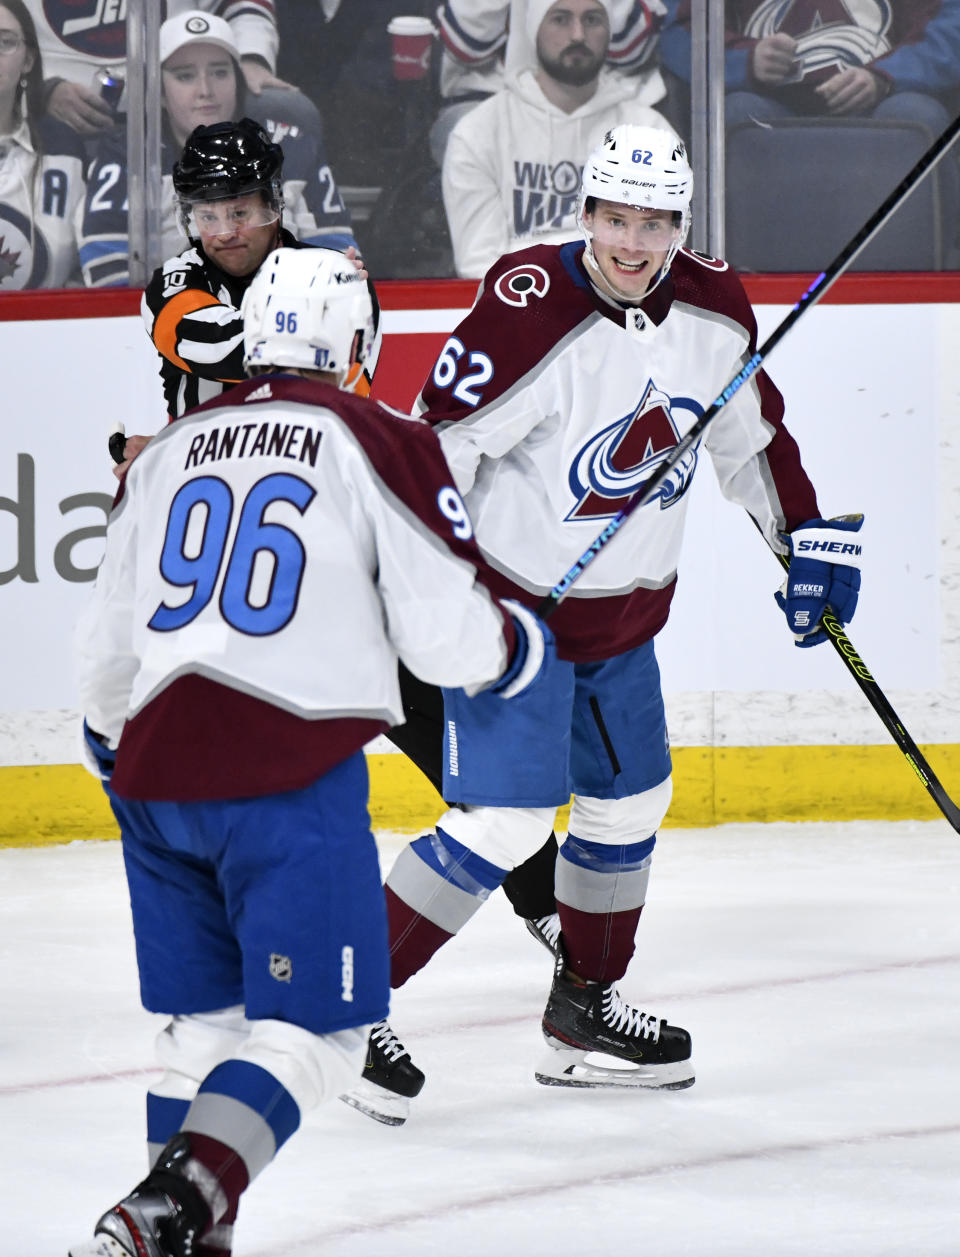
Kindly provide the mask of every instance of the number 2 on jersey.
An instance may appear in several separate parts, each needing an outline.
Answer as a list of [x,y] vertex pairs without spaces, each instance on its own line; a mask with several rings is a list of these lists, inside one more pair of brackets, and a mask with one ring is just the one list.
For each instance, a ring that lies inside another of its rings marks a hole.
[[452,391],[453,397],[471,407],[478,405],[482,399],[477,389],[490,381],[494,373],[493,363],[486,353],[475,351],[470,352],[466,365],[473,370],[457,380],[460,370],[460,361],[466,352],[466,347],[458,338],[451,336],[445,343],[435,365],[432,379],[437,388],[446,389],[457,381]]
[[[296,609],[307,555],[299,537],[285,525],[263,521],[268,508],[276,502],[287,502],[303,514],[317,492],[300,477],[279,473],[266,476],[251,488],[242,505],[235,535],[220,582],[234,508],[232,489],[218,477],[205,476],[186,482],[172,500],[159,565],[161,576],[169,585],[190,591],[186,601],[173,607],[162,601],[147,625],[158,632],[175,631],[191,623],[211,601],[219,586],[219,609],[227,624],[246,635],[263,636],[280,631],[291,620]],[[273,565],[267,580],[258,580],[258,586],[266,585],[266,599],[255,605],[251,600],[256,570],[265,562]],[[267,556],[258,564],[258,555]]]

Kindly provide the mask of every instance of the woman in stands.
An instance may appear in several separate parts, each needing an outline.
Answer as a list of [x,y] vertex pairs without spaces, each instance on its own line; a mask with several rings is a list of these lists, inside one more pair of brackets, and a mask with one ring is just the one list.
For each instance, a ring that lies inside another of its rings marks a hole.
[[75,134],[60,123],[41,116],[42,67],[34,23],[22,0],[0,0],[0,293],[25,289],[59,287],[79,279],[73,224],[74,209],[83,201],[83,152]]

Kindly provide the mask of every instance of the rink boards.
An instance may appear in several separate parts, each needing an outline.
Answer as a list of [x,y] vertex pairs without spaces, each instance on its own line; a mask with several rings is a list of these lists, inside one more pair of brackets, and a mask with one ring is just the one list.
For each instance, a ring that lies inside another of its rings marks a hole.
[[[950,276],[854,277],[845,280],[784,339],[767,366],[787,400],[787,418],[827,515],[859,510],[866,514],[863,595],[849,636],[951,794],[960,794],[960,387],[960,278]],[[112,822],[98,786],[76,763],[76,714],[70,655],[71,627],[88,594],[114,486],[105,455],[106,434],[117,418],[131,431],[155,432],[163,421],[156,361],[137,313],[138,293],[69,293],[0,298],[0,352],[7,364],[6,420],[0,431],[0,608],[4,638],[0,676],[0,845],[66,841],[112,833]],[[706,460],[694,495],[673,615],[658,643],[674,755],[676,792],[668,823],[685,827],[736,821],[933,817],[937,811],[830,647],[795,651],[771,597],[781,573],[742,513],[721,500]],[[446,336],[471,301],[470,284],[381,284],[386,336],[376,392],[394,405],[409,406]],[[379,828],[416,830],[435,819],[440,801],[414,768],[378,743],[370,751],[373,824]],[[764,339],[807,285],[802,277],[748,279]]]

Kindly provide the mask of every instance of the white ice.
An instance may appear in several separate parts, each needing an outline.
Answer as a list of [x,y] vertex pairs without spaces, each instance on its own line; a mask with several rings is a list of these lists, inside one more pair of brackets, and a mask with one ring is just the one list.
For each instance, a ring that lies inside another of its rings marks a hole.
[[[538,1025],[550,978],[550,959],[523,929],[500,894],[394,999],[392,1022],[429,1079],[405,1127],[385,1128],[339,1102],[313,1113],[243,1198],[235,1257],[646,1257],[955,1257],[960,1250],[960,838],[943,822],[858,824],[748,825],[661,833],[635,958],[620,988],[638,1004],[691,1029],[698,1078],[694,1088],[672,1093],[578,1091],[541,1087],[532,1076],[543,1049]],[[79,843],[57,848],[0,851],[0,960],[6,994],[0,1041],[0,1251],[6,1257],[61,1257],[143,1173],[142,1094],[151,1074],[152,1035],[163,1021],[140,1010],[120,848],[115,843]],[[404,840],[384,834],[380,841],[386,868]]]

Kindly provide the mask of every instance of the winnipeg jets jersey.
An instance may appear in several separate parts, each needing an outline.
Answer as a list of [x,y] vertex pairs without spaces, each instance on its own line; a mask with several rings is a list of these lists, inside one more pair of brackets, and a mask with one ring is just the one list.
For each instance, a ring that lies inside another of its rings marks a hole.
[[[126,0],[45,0],[28,5],[34,20],[46,78],[59,77],[92,88],[92,77],[97,66],[122,63],[126,56]],[[229,23],[242,56],[259,56],[273,69],[276,63],[278,40],[274,0],[160,0],[160,21],[195,8],[217,15]]]
[[109,521],[105,554],[92,597],[78,628],[79,686],[83,711],[91,727],[119,746],[113,788],[120,796],[156,800],[239,797],[301,788],[403,717],[396,660],[429,683],[478,689],[502,675],[514,643],[513,623],[477,576],[482,564],[463,505],[430,427],[325,385],[281,374],[252,379],[166,428],[133,463]]
[[43,117],[38,123],[39,151],[35,148],[26,122],[21,123],[12,135],[0,137],[0,293],[28,289],[62,287],[78,280],[77,251],[73,229],[73,217],[84,196],[83,151],[79,138],[63,124]]
[[[740,280],[725,262],[681,251],[668,276],[639,306],[625,308],[601,297],[586,277],[580,244],[536,247],[503,257],[487,274],[475,305],[445,344],[417,404],[441,434],[441,442],[473,520],[480,548],[500,578],[495,588],[534,607],[555,585],[742,367],[756,347],[756,322]],[[576,582],[551,620],[561,656],[581,661],[599,660],[624,651],[652,637],[666,622],[674,587],[689,493],[705,449],[710,454],[723,494],[748,509],[772,544],[779,545],[776,534],[818,515],[815,493],[803,469],[795,442],[783,426],[783,399],[762,369],[737,393],[669,476],[655,498],[640,509]]]

